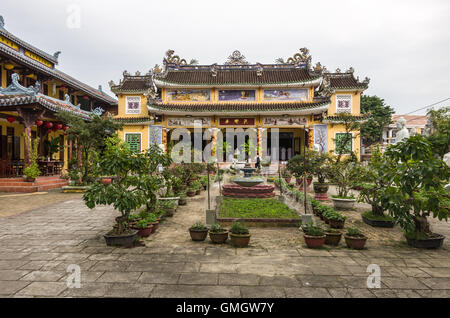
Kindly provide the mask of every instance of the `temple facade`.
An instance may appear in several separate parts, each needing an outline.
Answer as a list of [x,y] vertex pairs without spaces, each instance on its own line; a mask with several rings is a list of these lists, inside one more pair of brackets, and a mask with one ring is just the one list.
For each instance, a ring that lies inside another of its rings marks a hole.
[[[145,74],[137,72],[133,75],[125,71],[119,83],[110,82],[110,88],[118,97],[118,114],[115,119],[125,124],[120,136],[136,151],[146,150],[150,144],[157,144],[166,149],[170,147],[173,131],[177,128],[185,128],[192,132],[200,123],[202,131],[213,129],[212,143],[219,132],[223,132],[223,139],[229,144],[225,132],[229,128],[253,129],[257,133],[258,152],[261,156],[263,135],[267,138],[269,144],[267,155],[273,157],[273,151],[277,151],[278,159],[284,161],[302,152],[303,146],[322,151],[329,151],[346,153],[355,152],[359,158],[360,148],[360,140],[358,134],[346,150],[339,146],[345,130],[336,115],[341,112],[351,113],[357,121],[362,118],[360,114],[360,95],[368,88],[369,78],[361,81],[353,75],[355,71],[351,68],[344,72],[338,69],[334,72],[330,72],[319,63],[313,64],[308,49],[302,48],[300,52],[285,60],[279,57],[274,64],[249,63],[239,51],[233,52],[223,64],[199,65],[196,60],[186,61],[169,50],[163,60],[163,66],[156,65],[152,70]],[[271,148],[271,131],[278,130],[278,150]],[[239,149],[239,145],[233,142],[233,150]],[[233,157],[224,157],[223,161],[232,161]]]

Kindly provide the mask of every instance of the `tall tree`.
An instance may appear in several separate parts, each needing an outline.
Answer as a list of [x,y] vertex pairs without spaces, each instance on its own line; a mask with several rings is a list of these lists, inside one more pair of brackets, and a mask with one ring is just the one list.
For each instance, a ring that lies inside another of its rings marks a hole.
[[371,145],[376,142],[381,141],[383,127],[384,127],[392,123],[392,116],[395,112],[391,106],[385,104],[384,99],[380,98],[377,96],[371,96],[363,95],[361,98],[361,113],[366,114],[370,113],[370,114],[366,122],[361,125],[361,135],[363,142],[363,144],[367,147]]
[[431,124],[432,124],[431,131],[429,131],[429,135],[427,138],[431,145],[434,153],[438,154],[442,158],[446,153],[450,151],[450,107],[446,107],[436,110],[430,110],[427,115],[430,116]]

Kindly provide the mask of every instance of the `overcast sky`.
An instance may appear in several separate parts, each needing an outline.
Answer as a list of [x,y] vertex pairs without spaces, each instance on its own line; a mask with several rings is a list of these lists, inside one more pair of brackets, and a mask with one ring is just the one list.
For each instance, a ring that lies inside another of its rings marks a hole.
[[[192,58],[198,59],[201,64],[223,63],[233,50],[239,49],[250,63],[274,63],[275,58],[292,56],[302,47],[309,48],[314,64],[319,61],[330,70],[355,68],[355,75],[363,79],[366,75],[371,79],[370,88],[364,93],[381,97],[399,113],[407,113],[450,96],[450,0],[410,1],[344,1],[297,0],[293,1],[253,1],[245,0],[209,1],[79,0],[41,0],[37,1],[1,0],[0,14],[4,17],[6,29],[15,35],[49,53],[62,50],[57,68],[94,87],[102,85],[104,90],[112,94],[107,83],[111,80],[118,82],[124,70],[145,73],[156,64],[161,64],[166,50],[171,49],[188,61]],[[80,8],[81,26],[76,28],[76,7]],[[438,106],[450,105],[449,101]]]

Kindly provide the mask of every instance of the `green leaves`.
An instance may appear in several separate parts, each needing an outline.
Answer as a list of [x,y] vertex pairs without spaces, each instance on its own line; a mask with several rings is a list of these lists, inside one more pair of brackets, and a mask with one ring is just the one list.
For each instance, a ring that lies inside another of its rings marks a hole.
[[366,122],[361,125],[361,136],[366,147],[374,143],[381,140],[382,132],[383,127],[384,127],[392,122],[391,117],[395,112],[392,108],[384,103],[384,100],[376,96],[370,96],[362,95],[361,98],[361,113],[364,114],[370,113],[370,115]]

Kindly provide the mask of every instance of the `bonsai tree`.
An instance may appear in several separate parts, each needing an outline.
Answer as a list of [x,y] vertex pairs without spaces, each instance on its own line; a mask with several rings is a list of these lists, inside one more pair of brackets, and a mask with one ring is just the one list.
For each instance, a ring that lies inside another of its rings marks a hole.
[[287,163],[286,168],[289,171],[297,178],[302,178],[305,172],[308,175],[312,175],[313,171],[313,163],[314,151],[307,149],[306,150],[306,155],[302,154],[298,155],[296,155],[290,159]]
[[431,216],[440,220],[448,220],[450,201],[443,186],[450,179],[450,168],[440,159],[433,155],[431,143],[424,137],[420,135],[415,135],[390,147],[385,151],[386,163],[384,168],[387,185],[382,190],[384,205],[404,231],[407,237],[413,239],[425,239],[435,236],[431,233],[427,217]]
[[362,171],[362,167],[358,163],[348,158],[341,160],[338,156],[335,160],[331,160],[330,164],[328,165],[327,174],[329,180],[336,185],[337,191],[337,197],[344,199],[352,199],[355,197],[349,193],[351,189],[360,179]]
[[318,181],[318,183],[323,184],[325,183],[327,175],[328,167],[328,165],[331,159],[329,154],[324,152],[319,152],[310,150],[311,156],[309,162],[310,160],[310,173],[317,177]]
[[116,218],[116,224],[110,234],[119,236],[130,234],[130,229],[128,224],[129,214],[144,205],[153,213],[156,208],[156,194],[163,185],[163,177],[156,171],[159,165],[168,165],[167,157],[158,146],[151,146],[147,152],[141,153],[136,153],[132,152],[127,144],[121,141],[117,138],[107,138],[105,150],[98,160],[98,172],[104,175],[116,175],[115,183],[107,184],[103,183],[99,180],[92,184],[84,194],[83,199],[88,207],[92,209],[97,205],[111,205],[122,214]]
[[378,219],[391,219],[384,214],[384,202],[383,191],[388,185],[388,180],[386,177],[386,162],[378,146],[373,152],[368,166],[361,168],[362,173],[361,178],[361,182],[357,184],[360,193],[358,199],[359,202],[365,202],[371,205],[372,209],[372,216]]

